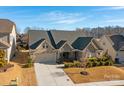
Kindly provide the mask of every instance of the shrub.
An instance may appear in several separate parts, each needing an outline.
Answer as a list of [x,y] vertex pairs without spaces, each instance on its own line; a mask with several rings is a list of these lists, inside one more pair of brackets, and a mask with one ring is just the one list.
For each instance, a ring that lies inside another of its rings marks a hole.
[[67,68],[69,67],[69,64],[68,63],[64,63],[64,67]]
[[111,60],[108,60],[108,64],[111,66],[115,63]]
[[0,67],[3,67],[5,64],[2,62],[0,62]]
[[2,67],[6,65],[7,65],[7,61],[5,60],[0,60],[0,67]]
[[91,57],[87,59],[89,60],[87,61],[93,62],[97,61],[97,58],[93,57]]
[[93,67],[93,62],[88,62],[86,65],[86,67]]
[[81,66],[81,62],[75,61],[74,61],[73,65],[74,63],[74,67],[80,67]]
[[106,62],[105,61],[101,61],[102,66],[105,66]]
[[73,62],[65,62],[64,65],[65,68],[72,67],[80,67],[81,66],[81,62],[75,61]]
[[6,65],[7,63],[8,62],[4,59],[5,57],[5,51],[1,49],[0,50],[0,67],[2,67]]
[[32,67],[33,66],[33,62],[31,58],[28,58],[28,63],[27,61],[28,67]]
[[100,66],[101,65],[101,61],[95,61],[96,66]]
[[24,66],[24,67],[29,68],[33,66],[33,62],[31,58],[28,58],[27,62]]
[[69,67],[74,67],[74,63],[69,63]]
[[74,63],[65,63],[64,66],[66,68],[75,66],[74,65]]
[[105,66],[109,66],[109,61],[105,61]]
[[107,61],[109,58],[107,56],[103,56],[102,59],[102,61]]
[[94,57],[88,58],[88,64],[87,62],[86,67],[90,67],[101,66],[107,66],[115,64],[114,63],[111,58],[106,52],[101,58],[98,58]]

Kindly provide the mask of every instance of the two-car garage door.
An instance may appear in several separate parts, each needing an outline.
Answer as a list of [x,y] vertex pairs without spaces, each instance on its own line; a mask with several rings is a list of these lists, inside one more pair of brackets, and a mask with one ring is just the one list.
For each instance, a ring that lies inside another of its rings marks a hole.
[[44,54],[40,54],[36,56],[36,62],[45,63],[55,63],[56,61],[56,53],[42,53]]

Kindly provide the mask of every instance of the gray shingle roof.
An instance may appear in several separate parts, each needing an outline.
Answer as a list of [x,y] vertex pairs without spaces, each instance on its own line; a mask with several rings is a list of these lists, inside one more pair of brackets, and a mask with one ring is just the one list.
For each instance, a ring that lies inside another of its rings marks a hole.
[[72,47],[76,49],[83,50],[91,41],[93,37],[81,37],[77,38],[72,44]]
[[120,35],[113,35],[109,37],[112,41],[114,43],[113,47],[117,52],[123,45],[124,47],[124,43],[121,42],[124,42],[124,36]]
[[55,31],[51,31],[53,37],[56,44],[62,40],[68,41],[66,42],[71,45],[77,38],[77,37],[81,37],[86,36],[83,31],[67,31],[57,30],[53,30]]
[[15,25],[14,22],[11,21],[7,19],[0,19],[0,33],[11,33],[13,28],[13,25]]
[[30,44],[30,49],[35,49],[46,39],[41,39],[37,41],[31,45]]
[[[85,48],[91,41],[92,37],[82,37],[86,35],[82,32],[80,31],[55,31],[57,30],[53,31],[44,31],[30,30],[29,33],[29,46],[32,46],[29,48],[31,48],[35,49],[39,44],[41,41],[38,40],[42,39],[43,40],[47,40],[54,48],[59,49],[61,46],[62,48],[62,45],[66,43],[72,46],[73,48],[81,50]],[[36,43],[36,41],[39,41],[39,42]]]
[[52,35],[50,31],[47,31],[48,36],[51,44],[54,48],[56,48],[56,44]]
[[41,39],[45,39],[48,43],[49,41],[49,44],[51,44],[50,40],[48,36],[47,31],[41,30],[30,30],[28,31],[29,35],[29,46],[36,42],[37,41]]

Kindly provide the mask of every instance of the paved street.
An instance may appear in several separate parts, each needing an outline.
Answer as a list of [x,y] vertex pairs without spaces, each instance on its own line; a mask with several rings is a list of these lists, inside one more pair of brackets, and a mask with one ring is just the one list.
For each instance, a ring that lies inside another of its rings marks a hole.
[[62,69],[61,66],[62,65],[56,65],[54,62],[49,64],[49,62],[47,63],[36,63],[34,64],[35,68],[36,75],[37,81],[39,86],[70,86],[75,85],[73,83],[65,73]]

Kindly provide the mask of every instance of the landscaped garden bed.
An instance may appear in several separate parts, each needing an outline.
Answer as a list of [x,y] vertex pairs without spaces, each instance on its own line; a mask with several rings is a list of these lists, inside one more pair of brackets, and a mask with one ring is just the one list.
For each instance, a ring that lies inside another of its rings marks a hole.
[[0,68],[0,73],[3,72],[5,72],[9,69],[15,66],[13,65],[15,64],[6,64],[5,66],[1,67]]

